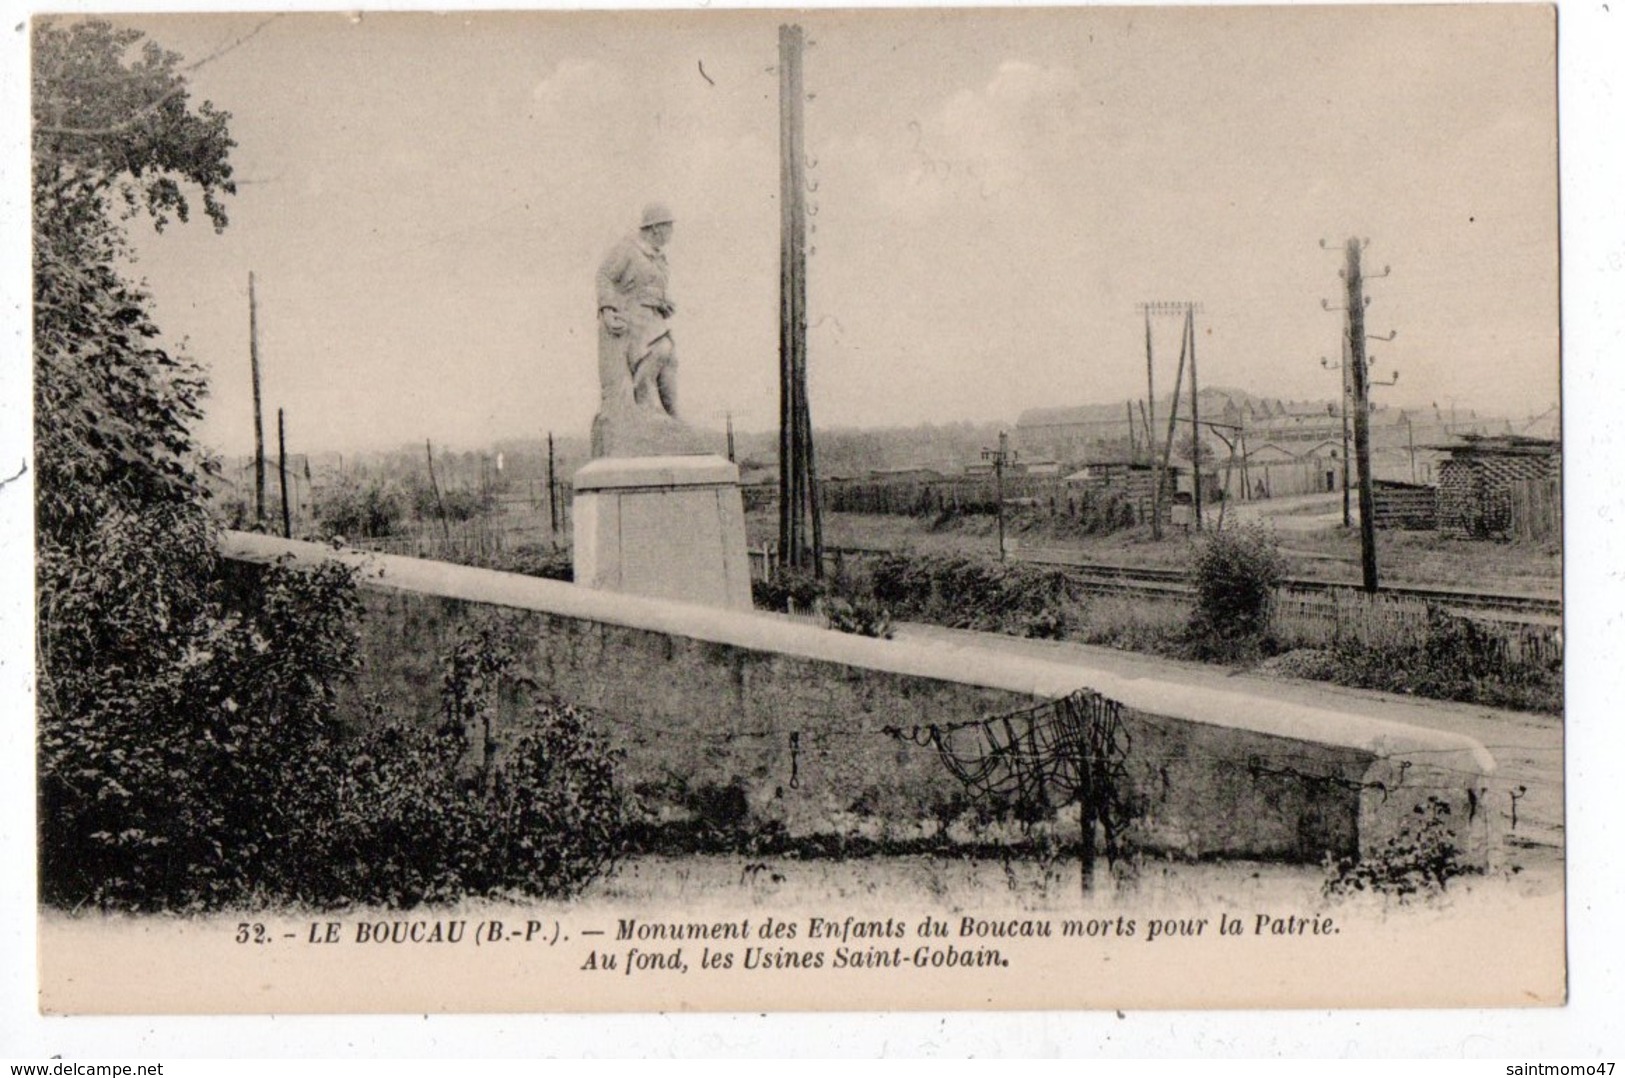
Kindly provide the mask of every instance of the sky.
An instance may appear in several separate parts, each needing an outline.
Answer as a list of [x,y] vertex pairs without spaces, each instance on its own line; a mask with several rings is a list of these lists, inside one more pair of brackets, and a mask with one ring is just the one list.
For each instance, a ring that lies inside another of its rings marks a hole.
[[[865,426],[1015,418],[1027,407],[1120,400],[1145,394],[1144,300],[1197,300],[1201,381],[1289,399],[1331,399],[1342,324],[1339,271],[1346,237],[1366,237],[1371,298],[1368,332],[1398,337],[1372,346],[1378,377],[1401,376],[1378,400],[1529,416],[1557,402],[1558,388],[1556,93],[1552,11],[1474,6],[1437,8],[946,10],[808,14],[806,137],[810,184],[809,381],[816,426]],[[474,449],[502,438],[586,432],[596,401],[593,270],[649,199],[670,203],[678,220],[670,248],[683,414],[701,426],[770,430],[777,422],[778,192],[777,14],[343,14],[119,16],[190,59],[249,38],[192,74],[195,95],[231,112],[239,188],[223,235],[201,224],[135,236],[161,327],[213,371],[204,441],[228,453],[251,448],[247,275],[255,272],[266,409],[286,408],[292,448],[355,450],[423,441]],[[1177,320],[1154,325],[1160,395],[1172,383],[1178,348]]]

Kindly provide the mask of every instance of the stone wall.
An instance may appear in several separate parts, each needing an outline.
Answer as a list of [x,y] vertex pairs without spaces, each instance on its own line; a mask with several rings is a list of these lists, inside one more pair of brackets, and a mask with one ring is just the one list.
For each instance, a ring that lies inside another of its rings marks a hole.
[[970,806],[966,787],[945,766],[925,734],[934,726],[975,735],[977,721],[1042,705],[1084,688],[1117,703],[1127,747],[1122,780],[1136,817],[1130,839],[1143,850],[1192,857],[1250,857],[1305,862],[1379,848],[1431,796],[1447,802],[1470,860],[1487,859],[1490,823],[1478,800],[1494,761],[1471,739],[1340,713],[1024,658],[990,648],[877,640],[841,634],[763,613],[735,612],[584,589],[574,585],[401,557],[341,553],[319,545],[228,532],[225,554],[241,563],[337,557],[361,568],[366,597],[365,668],[351,692],[352,703],[370,694],[395,713],[435,719],[441,663],[458,631],[472,619],[497,618],[538,688],[592,712],[625,754],[625,772],[655,810],[674,818],[708,804],[793,835],[901,840],[930,837]]

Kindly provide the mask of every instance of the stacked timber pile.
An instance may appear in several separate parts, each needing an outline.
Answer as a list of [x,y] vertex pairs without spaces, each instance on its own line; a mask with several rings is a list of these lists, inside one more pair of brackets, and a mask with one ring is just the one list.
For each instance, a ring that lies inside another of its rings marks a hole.
[[1433,530],[1437,524],[1438,489],[1432,486],[1380,480],[1373,480],[1374,524],[1379,528],[1410,530]]

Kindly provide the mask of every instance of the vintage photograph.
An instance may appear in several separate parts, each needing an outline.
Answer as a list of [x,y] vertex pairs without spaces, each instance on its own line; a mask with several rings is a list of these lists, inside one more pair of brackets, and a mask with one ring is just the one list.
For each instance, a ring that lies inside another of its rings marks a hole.
[[35,15],[30,35],[39,1005],[48,1014],[1561,1006],[1566,1000],[1563,532],[1556,9],[1537,5],[1461,6]]

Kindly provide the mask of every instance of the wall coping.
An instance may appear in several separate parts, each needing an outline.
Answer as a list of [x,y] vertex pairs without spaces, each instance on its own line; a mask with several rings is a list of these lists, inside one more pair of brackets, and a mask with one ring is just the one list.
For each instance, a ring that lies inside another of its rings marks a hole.
[[1424,755],[1432,764],[1469,763],[1486,776],[1496,769],[1492,755],[1469,737],[1326,708],[1312,707],[1235,692],[1201,689],[1147,677],[1129,677],[1081,664],[1062,663],[969,645],[934,641],[881,640],[827,630],[762,611],[745,612],[593,589],[524,575],[252,533],[224,531],[219,550],[227,559],[262,564],[285,558],[304,565],[335,561],[357,568],[363,587],[517,608],[799,658],[1006,691],[1041,698],[1058,698],[1080,689],[1093,690],[1131,709],[1182,721],[1364,751],[1381,757]]

